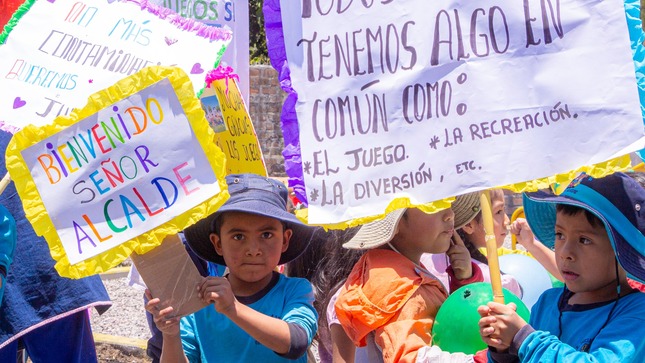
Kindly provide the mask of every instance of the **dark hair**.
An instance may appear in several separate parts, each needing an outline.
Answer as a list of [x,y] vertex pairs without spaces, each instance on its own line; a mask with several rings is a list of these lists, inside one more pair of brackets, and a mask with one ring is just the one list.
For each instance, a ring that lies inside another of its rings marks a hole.
[[211,226],[211,233],[213,233],[219,236],[220,236],[221,226],[223,225],[224,215],[227,213],[222,213],[219,217],[214,219]]
[[556,212],[566,214],[564,215],[573,216],[583,212],[585,216],[590,225],[594,227],[599,226],[604,226],[604,223],[595,215],[591,212],[583,208],[577,206],[562,204],[556,204]]
[[645,188],[645,174],[644,172],[632,171],[631,171],[624,173],[633,179],[641,185],[641,187]]
[[[476,260],[485,264],[489,264],[488,263],[487,257],[483,254],[479,250],[470,239],[470,235],[463,230],[463,228],[459,228],[457,232],[463,241],[469,252],[472,259]],[[471,221],[478,221],[476,222],[481,225],[483,218],[481,210]]]
[[[325,252],[324,249],[328,239],[327,234],[330,233],[323,230],[318,230],[315,234],[301,255],[295,259],[285,264],[285,274],[291,277],[296,277],[305,278],[311,282],[318,270],[318,266],[324,257]],[[316,286],[314,286],[314,294],[317,298]]]
[[[315,298],[314,307],[318,314],[318,322],[319,328],[317,334],[320,345],[330,341],[330,333],[328,329],[328,324],[326,310],[331,299],[337,290],[341,288],[356,263],[365,251],[343,248],[342,244],[350,239],[355,235],[359,227],[342,230],[318,231],[304,253],[287,264],[286,271],[287,276],[307,278],[312,284]],[[324,347],[325,350],[331,347]]]

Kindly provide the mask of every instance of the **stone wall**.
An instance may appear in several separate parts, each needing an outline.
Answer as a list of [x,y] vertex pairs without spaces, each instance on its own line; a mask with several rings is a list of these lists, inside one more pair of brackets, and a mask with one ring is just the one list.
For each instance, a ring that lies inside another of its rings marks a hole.
[[282,177],[286,176],[282,151],[284,147],[280,118],[282,107],[286,94],[280,87],[278,80],[277,73],[271,65],[252,65],[249,71],[250,75],[249,86],[250,90],[249,95],[249,113],[253,122],[255,130],[258,136],[266,165],[269,175],[275,177]]

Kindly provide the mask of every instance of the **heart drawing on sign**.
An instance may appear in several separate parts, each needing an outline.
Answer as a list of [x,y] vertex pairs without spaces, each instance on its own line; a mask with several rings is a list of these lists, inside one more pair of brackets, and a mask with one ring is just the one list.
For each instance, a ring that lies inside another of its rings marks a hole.
[[195,63],[192,68],[191,70],[191,74],[200,74],[204,72],[205,71],[201,68],[201,64],[199,63]]
[[26,105],[26,101],[22,100],[20,97],[16,97],[13,102],[13,109],[21,108],[22,107]]
[[171,38],[170,38],[166,36],[165,39],[166,44],[169,46],[176,43],[179,40]]

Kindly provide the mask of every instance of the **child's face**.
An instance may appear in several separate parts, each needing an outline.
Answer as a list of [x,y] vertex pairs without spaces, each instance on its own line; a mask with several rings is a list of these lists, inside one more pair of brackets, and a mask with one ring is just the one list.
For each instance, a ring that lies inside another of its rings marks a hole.
[[568,289],[575,293],[575,303],[584,304],[611,300],[616,297],[616,288],[615,255],[605,228],[601,223],[594,226],[590,224],[583,211],[572,216],[558,211],[556,216],[555,237],[555,253],[557,265]]
[[393,242],[398,250],[412,260],[418,262],[416,256],[420,257],[421,253],[441,253],[447,251],[450,246],[450,241],[454,232],[454,213],[450,208],[433,214],[428,214],[416,208],[406,210],[406,214],[398,224],[398,232]]
[[287,249],[292,232],[289,228],[284,230],[282,223],[276,219],[247,213],[235,212],[228,212],[220,218],[224,218],[220,230],[220,235],[210,234],[211,240],[217,253],[223,257],[230,272],[229,279],[233,287],[235,280],[248,284],[269,282],[274,269],[278,264],[282,253]]
[[[491,190],[491,208],[493,219],[493,232],[495,235],[498,249],[503,245],[505,238],[508,233],[508,226],[510,221],[504,210],[505,206],[503,192],[500,190]],[[486,247],[486,232],[484,227],[483,220],[479,221],[475,218],[464,227],[464,231],[470,235],[469,239],[477,248]]]
[[[505,206],[504,195],[501,190],[492,190],[491,193],[491,206],[493,217],[493,222],[494,232],[496,239],[498,248],[502,246],[504,242],[506,236],[508,232],[508,226],[510,221],[504,210]],[[485,247],[485,241],[484,244]]]

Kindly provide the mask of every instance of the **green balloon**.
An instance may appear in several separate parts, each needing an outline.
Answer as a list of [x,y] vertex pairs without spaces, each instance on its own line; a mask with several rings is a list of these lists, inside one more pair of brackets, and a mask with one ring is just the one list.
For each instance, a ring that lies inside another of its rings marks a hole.
[[[432,331],[433,345],[437,345],[444,351],[453,353],[458,352],[473,354],[487,347],[480,337],[478,325],[480,318],[477,308],[493,300],[492,287],[490,283],[479,282],[464,286],[452,293],[440,308],[434,322]],[[503,288],[505,303],[514,302],[517,306],[517,313],[528,323],[530,313],[528,309],[521,299],[508,290]]]

